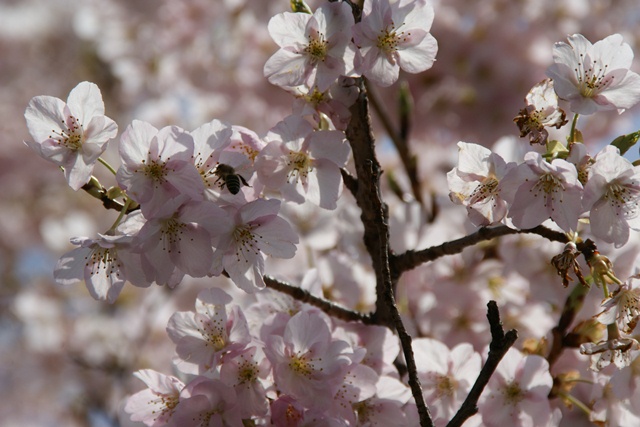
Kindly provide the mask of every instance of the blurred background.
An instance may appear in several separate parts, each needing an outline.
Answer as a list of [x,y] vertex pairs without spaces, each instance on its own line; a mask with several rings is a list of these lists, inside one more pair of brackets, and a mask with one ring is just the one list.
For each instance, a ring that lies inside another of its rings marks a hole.
[[[114,212],[105,212],[98,201],[68,187],[58,169],[29,150],[22,141],[29,139],[23,114],[31,97],[48,94],[65,100],[70,90],[85,79],[99,85],[106,105],[106,115],[117,121],[120,134],[134,117],[159,126],[174,124],[190,130],[215,118],[248,127],[261,135],[291,112],[291,95],[269,84],[262,76],[263,63],[276,49],[266,29],[270,17],[288,9],[290,1],[197,0],[0,0],[0,396],[0,426],[113,426],[130,424],[122,414],[122,399],[142,386],[130,373],[148,367],[169,372],[173,348],[163,330],[172,311],[191,309],[198,290],[212,282],[184,283],[175,290],[127,288],[113,306],[92,300],[83,286],[61,288],[52,281],[52,271],[59,256],[70,249],[69,237],[90,236],[107,229],[115,218]],[[425,188],[437,187],[456,160],[456,143],[460,140],[491,146],[501,137],[518,138],[518,130],[513,122],[529,89],[543,78],[546,67],[552,63],[552,44],[580,32],[593,42],[619,32],[635,51],[640,47],[640,11],[635,0],[454,0],[435,2],[435,21],[431,31],[438,41],[439,50],[434,68],[418,76],[402,75],[413,95],[414,108],[410,144],[418,155]],[[614,112],[581,118],[580,126],[593,146],[638,129],[638,107],[620,116]],[[397,85],[377,92],[393,122],[397,122]],[[392,169],[397,163],[393,150],[383,149],[383,165]],[[117,145],[114,140],[105,157],[117,168]],[[98,167],[95,174],[108,187],[115,180]],[[446,153],[435,168],[429,153]],[[635,147],[629,155],[635,160],[639,157]],[[637,59],[633,71],[640,71]]]

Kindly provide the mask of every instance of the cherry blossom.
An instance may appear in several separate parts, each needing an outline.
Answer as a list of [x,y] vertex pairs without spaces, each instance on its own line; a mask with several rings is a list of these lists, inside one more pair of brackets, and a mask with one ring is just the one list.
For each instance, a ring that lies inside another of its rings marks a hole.
[[232,385],[236,392],[238,399],[243,403],[241,409],[241,414],[243,418],[250,418],[253,416],[265,416],[268,410],[268,403],[266,391],[267,387],[272,384],[267,379],[271,372],[269,360],[265,357],[261,348],[254,346],[248,347],[235,357],[231,357],[231,354],[225,356],[220,367],[220,378],[225,384]]
[[359,49],[359,54],[356,58],[356,70],[374,82],[382,86],[389,86],[398,80],[400,68],[409,73],[419,73],[428,69],[433,65],[437,51],[437,40],[429,33],[434,17],[433,6],[426,0],[371,0],[364,2],[362,20],[355,25],[353,32],[354,40]]
[[630,46],[624,42],[620,34],[611,35],[593,44],[580,34],[575,34],[568,37],[568,43],[562,42],[556,43],[553,50],[554,64],[548,68],[547,75],[554,80],[554,88],[559,97],[570,102],[570,109],[576,113],[588,115],[598,111],[615,109],[620,113],[636,104],[640,99],[640,76],[629,69],[633,60],[633,53]]
[[353,65],[355,49],[351,42],[351,29],[354,24],[351,8],[344,2],[323,3],[313,14],[284,12],[273,17],[269,22],[268,28],[271,36],[280,48],[264,65],[264,74],[271,83],[282,86],[296,86],[305,84],[310,87],[317,86],[320,92],[325,92],[341,75],[348,76],[353,75]]
[[616,247],[622,247],[629,239],[629,229],[640,230],[640,217],[638,207],[640,199],[640,174],[630,161],[622,157],[616,147],[609,145],[596,155],[595,160],[589,171],[589,178],[584,190],[583,208],[589,211],[591,230],[594,236],[608,243],[614,243]]
[[176,266],[182,273],[197,277],[203,277],[210,272],[214,240],[219,226],[219,222],[227,219],[227,213],[211,201],[189,201],[188,196],[184,195],[171,199],[156,210],[154,216],[149,218],[136,236],[136,251],[141,254],[143,261],[143,267],[147,278],[160,284],[166,284]]
[[308,407],[321,408],[327,409],[343,381],[344,376],[351,362],[349,355],[351,348],[345,341],[332,339],[330,331],[325,321],[316,313],[299,312],[287,322],[283,335],[272,335],[267,338],[265,353],[273,365],[274,377],[280,391],[294,397],[304,405]]
[[71,239],[72,244],[81,246],[63,255],[58,262],[54,271],[55,281],[63,285],[73,284],[84,281],[92,297],[96,299],[114,303],[127,281],[137,286],[145,287],[150,285],[151,281],[146,281],[142,273],[140,256],[133,252],[133,237],[126,235],[108,235],[98,234],[97,238],[77,238]]
[[445,344],[433,339],[422,338],[413,340],[412,345],[418,366],[419,377],[429,406],[433,411],[435,419],[450,420],[455,414],[464,400],[480,372],[481,364],[481,358],[468,343],[461,344],[450,350]]
[[529,135],[531,144],[546,144],[548,137],[548,132],[544,127],[555,127],[559,129],[567,123],[565,112],[558,107],[558,98],[553,89],[553,81],[550,79],[546,79],[532,87],[526,96],[525,101],[527,105],[524,109],[520,110],[519,115],[514,119],[520,130],[520,138]]
[[595,424],[623,426],[632,426],[640,424],[640,418],[634,409],[634,393],[622,384],[624,382],[634,382],[633,367],[629,367],[617,371],[611,376],[600,373],[596,378],[593,385],[593,391],[591,395],[591,402],[594,402],[593,407],[589,415],[590,421]]
[[159,130],[146,122],[135,120],[127,128],[121,137],[119,150],[122,160],[122,164],[117,173],[117,181],[132,199],[140,204],[145,215],[151,215],[168,200],[182,194],[186,195],[195,200],[203,200],[204,185],[201,177],[193,163],[194,147],[193,138],[185,131],[175,126],[169,126]]
[[508,214],[518,228],[531,228],[539,225],[550,217],[561,228],[566,231],[576,230],[578,219],[582,211],[581,202],[583,189],[582,185],[578,180],[577,172],[574,165],[562,159],[555,159],[550,163],[544,160],[540,154],[535,152],[530,152],[525,155],[525,162],[512,170],[507,177],[503,180],[506,197],[511,203]]
[[466,205],[470,221],[479,226],[484,226],[501,221],[507,215],[508,205],[502,193],[501,181],[510,170],[515,167],[515,163],[507,163],[498,155],[479,145],[462,142],[458,143],[459,162],[457,166],[446,175],[449,186],[449,196],[453,203]]
[[101,93],[97,85],[85,81],[80,83],[70,92],[66,103],[60,99],[50,96],[38,96],[31,99],[25,112],[27,127],[35,142],[25,141],[26,145],[33,149],[41,156],[62,167],[69,186],[76,191],[89,181],[96,161],[107,148],[106,143],[116,136],[118,128],[115,122],[104,115],[105,109]]
[[315,124],[320,128],[326,128],[326,122],[327,117],[335,129],[344,131],[349,123],[351,116],[349,108],[355,101],[358,97],[359,91],[355,83],[355,79],[348,77],[341,77],[328,89],[321,92],[317,86],[309,87],[302,85],[287,89],[296,97],[293,103],[293,114],[305,117],[310,116]]
[[312,126],[299,116],[290,116],[278,124],[266,135],[267,145],[261,152],[256,161],[256,167],[259,179],[269,188],[280,190],[285,199],[298,203],[302,203],[307,200],[325,209],[335,209],[342,190],[342,176],[340,170],[346,163],[350,150],[343,133],[339,131],[314,131]]
[[234,389],[219,380],[201,376],[196,378],[187,384],[180,398],[180,402],[175,411],[172,418],[176,425],[187,427],[220,426],[239,427],[243,426],[240,412],[241,404],[238,400]]
[[264,287],[263,273],[264,269],[264,254],[280,258],[292,258],[295,253],[298,237],[287,221],[278,216],[280,201],[273,199],[269,200],[259,199],[239,207],[231,205],[225,208],[229,216],[218,221],[215,233],[218,237],[217,248],[212,259],[212,274],[219,275],[224,269],[236,285],[247,292],[252,293]]
[[560,417],[559,411],[552,411],[548,398],[553,382],[549,369],[548,362],[542,357],[535,355],[524,355],[512,347],[501,361],[494,374],[489,381],[488,388],[483,394],[478,406],[484,425],[490,427],[507,425],[517,427],[533,426],[550,427],[558,425]]
[[238,306],[226,307],[233,300],[227,293],[220,289],[214,288],[199,292],[196,302],[196,312],[177,312],[170,318],[167,328],[167,332],[172,341],[176,344],[176,352],[181,360],[176,366],[183,372],[193,374],[201,374],[217,369],[223,356],[232,358],[240,354],[251,340],[246,319]]
[[150,427],[159,427],[167,425],[172,421],[172,416],[180,400],[180,395],[185,385],[177,378],[159,373],[149,369],[136,371],[133,375],[141,380],[149,387],[137,393],[128,398],[125,408],[125,411],[131,414],[131,421],[142,422]]
[[408,427],[412,425],[406,412],[405,404],[410,400],[410,392],[407,386],[395,378],[387,376],[380,376],[376,385],[377,391],[375,396],[360,402],[354,405],[357,416],[358,425],[385,426],[391,425],[399,427]]

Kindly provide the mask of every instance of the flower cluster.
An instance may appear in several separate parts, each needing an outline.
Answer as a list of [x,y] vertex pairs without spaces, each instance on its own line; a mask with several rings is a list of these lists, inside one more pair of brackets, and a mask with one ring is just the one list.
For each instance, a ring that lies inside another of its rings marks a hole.
[[[576,141],[575,117],[567,148],[558,141],[547,144],[547,152],[543,154],[533,151],[526,153],[523,163],[507,162],[500,156],[481,146],[459,142],[459,165],[448,174],[450,197],[453,202],[467,206],[470,220],[476,225],[484,226],[510,219],[515,227],[527,229],[535,227],[550,219],[565,232],[577,231],[580,218],[588,219],[591,234],[600,240],[620,247],[628,242],[630,229],[640,230],[638,207],[640,200],[640,172],[630,161],[623,157],[617,147],[609,145],[594,156],[589,155],[586,146]],[[558,96],[569,101],[574,112],[589,114],[596,111],[595,106],[612,106],[621,111],[640,101],[640,89],[636,89],[636,74],[628,70],[632,56],[627,44],[622,43],[621,38],[612,36],[593,46],[579,34],[569,38],[573,51],[565,44],[557,44],[554,52],[555,64],[549,68],[549,74],[555,78],[535,85],[527,97],[528,105],[515,120],[521,129],[521,137],[531,133],[531,142],[544,144],[549,136],[545,127],[561,127],[567,123],[564,112],[558,108]],[[571,70],[573,80],[566,78],[559,70]],[[587,60],[594,65],[587,70],[584,64]],[[569,80],[573,85],[574,92],[569,91]],[[597,85],[588,91],[585,86]],[[578,68],[574,61],[581,61]],[[552,93],[553,87],[559,96]],[[617,98],[618,93],[626,95]]]
[[429,32],[434,16],[433,6],[426,0],[371,0],[364,3],[361,21],[354,25],[351,7],[345,2],[333,2],[321,6],[312,14],[284,12],[272,18],[269,23],[269,32],[280,48],[266,63],[264,69],[265,75],[271,83],[284,87],[304,86],[309,94],[316,92],[320,95],[325,94],[340,76],[351,77],[361,75],[382,86],[389,86],[398,80],[400,68],[409,73],[417,73],[427,70],[433,65],[437,51],[437,42]]
[[405,412],[413,410],[408,388],[390,374],[400,348],[396,339],[387,328],[375,326],[357,326],[334,321],[317,309],[306,305],[296,305],[291,299],[278,311],[258,303],[243,309],[232,302],[232,297],[220,289],[210,289],[199,293],[194,312],[176,312],[169,321],[167,331],[176,348],[177,357],[174,361],[179,377],[168,376],[149,370],[138,371],[137,376],[149,387],[128,398],[126,409],[133,421],[141,421],[150,426],[179,425],[183,426],[218,425],[241,426],[246,419],[258,423],[270,420],[275,425],[304,425],[321,422],[327,425],[355,425],[359,423],[385,424],[385,420],[394,419],[394,425],[409,426]]
[[[264,255],[286,258],[294,257],[298,236],[287,222],[279,216],[280,200],[266,198],[253,188],[266,185],[253,178],[255,164],[263,164],[262,158],[267,156],[251,138],[245,138],[246,131],[215,120],[191,132],[172,125],[158,130],[148,123],[136,120],[120,136],[119,151],[122,163],[115,176],[126,201],[116,224],[97,239],[80,238],[72,241],[82,247],[63,255],[54,274],[60,283],[86,282],[93,296],[113,302],[127,280],[137,286],[148,286],[152,283],[174,287],[187,275],[201,277],[226,273],[242,289],[252,293],[263,287]],[[63,103],[50,97],[35,97],[26,112],[27,123],[36,142],[30,142],[44,158],[57,162],[59,150],[63,150],[67,158],[72,156],[83,160],[61,163],[72,188],[88,184],[97,156],[90,162],[82,157],[83,152],[104,152],[107,132],[93,123],[114,127],[111,120],[102,116],[93,119],[83,132],[82,122],[104,110],[99,91],[94,85],[84,82],[72,91],[66,114],[74,120],[69,110],[79,117],[77,130],[58,131],[60,135],[77,138],[77,145],[72,147],[40,132],[44,126],[52,126],[45,118],[55,117]],[[347,162],[348,148],[341,132],[316,131],[308,124],[308,133],[321,141],[327,134],[335,146],[343,148],[332,169],[316,179],[319,170],[324,170],[320,159],[306,159],[304,174],[314,180],[316,193],[323,197],[324,207],[334,207],[341,179],[339,168]],[[74,103],[80,91],[85,91],[85,105]],[[83,167],[80,181],[74,166],[81,163]],[[46,147],[54,143],[62,147],[50,153]],[[278,192],[287,182],[271,187]],[[294,200],[301,204],[305,198]]]

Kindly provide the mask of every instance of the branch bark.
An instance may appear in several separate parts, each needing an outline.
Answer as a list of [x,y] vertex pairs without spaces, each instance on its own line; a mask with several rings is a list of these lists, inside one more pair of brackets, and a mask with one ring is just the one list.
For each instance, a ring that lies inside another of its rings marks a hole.
[[518,334],[516,330],[510,330],[505,333],[502,326],[497,305],[495,301],[489,301],[487,317],[489,322],[492,338],[488,357],[475,383],[457,413],[447,425],[447,427],[459,427],[469,418],[478,412],[477,403],[481,395],[489,380],[495,371],[500,361],[518,338]]

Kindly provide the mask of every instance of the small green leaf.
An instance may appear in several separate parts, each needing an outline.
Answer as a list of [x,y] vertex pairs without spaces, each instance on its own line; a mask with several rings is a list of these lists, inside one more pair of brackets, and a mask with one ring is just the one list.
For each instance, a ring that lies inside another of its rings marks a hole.
[[542,156],[550,160],[557,158],[563,159],[567,158],[569,154],[569,150],[565,146],[565,145],[560,142],[556,140],[552,140],[547,142],[546,147],[546,153]]
[[290,3],[292,11],[298,13],[303,13],[312,14],[310,7],[306,4],[304,0],[290,0]]
[[614,139],[610,144],[616,147],[620,150],[621,155],[623,155],[633,146],[637,143],[640,138],[640,131],[636,131],[636,132],[620,136]]

